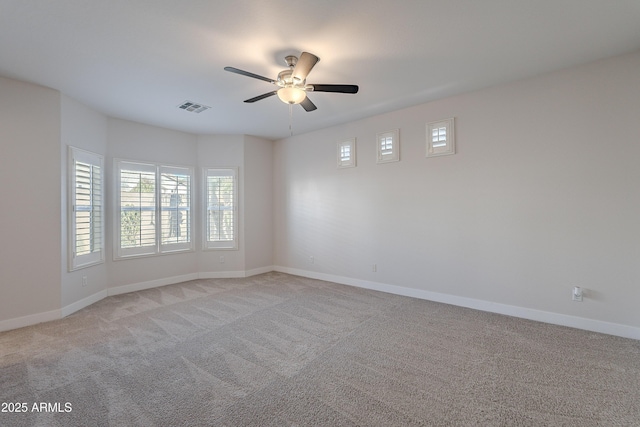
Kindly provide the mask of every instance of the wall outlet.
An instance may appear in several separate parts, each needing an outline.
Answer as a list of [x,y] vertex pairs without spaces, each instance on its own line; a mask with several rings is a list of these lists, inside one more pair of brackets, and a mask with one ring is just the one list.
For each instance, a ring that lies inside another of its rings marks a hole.
[[377,272],[377,264],[372,264],[372,272]]
[[309,256],[309,263],[314,264],[315,261],[313,256]]
[[225,256],[220,256],[219,258],[219,262],[222,264],[225,263]]
[[581,287],[575,286],[573,289],[572,295],[572,299],[573,301],[582,302],[583,300],[583,291]]
[[82,287],[86,287],[88,283],[88,281],[87,276],[82,276]]

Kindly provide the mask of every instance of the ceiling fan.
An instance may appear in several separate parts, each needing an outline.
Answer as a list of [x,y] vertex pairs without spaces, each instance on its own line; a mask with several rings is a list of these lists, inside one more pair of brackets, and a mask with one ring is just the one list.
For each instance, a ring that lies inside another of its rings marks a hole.
[[293,55],[285,56],[285,62],[289,68],[280,72],[275,80],[232,67],[224,67],[226,71],[262,80],[275,85],[279,87],[279,89],[245,100],[246,103],[252,103],[269,97],[275,95],[286,104],[300,104],[307,112],[312,111],[317,109],[316,105],[307,97],[307,92],[332,92],[353,94],[357,93],[359,88],[357,85],[335,84],[306,84],[306,79],[311,70],[320,59],[316,56],[307,52],[302,52],[299,58]]

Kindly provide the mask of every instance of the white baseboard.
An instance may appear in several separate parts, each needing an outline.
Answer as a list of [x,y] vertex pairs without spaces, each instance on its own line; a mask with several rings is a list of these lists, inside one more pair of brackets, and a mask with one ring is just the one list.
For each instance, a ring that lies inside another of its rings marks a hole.
[[244,271],[219,271],[217,272],[202,272],[198,273],[198,278],[203,279],[228,278],[242,278],[246,277]]
[[201,278],[241,278],[248,277],[269,272],[274,270],[273,266],[268,266],[244,271],[207,272],[193,273],[154,280],[113,287],[104,290],[57,310],[4,320],[0,320],[0,332],[11,330],[33,325],[44,322],[60,319],[91,305],[109,296],[117,295],[132,292],[174,284]]
[[245,271],[245,277],[249,277],[274,271],[274,266],[269,266],[265,267],[262,267],[249,270]]
[[105,289],[90,296],[66,306],[61,309],[61,317],[65,317],[78,311],[107,297],[109,292]]
[[279,266],[274,266],[272,270],[280,272],[352,286],[364,288],[399,295],[459,306],[547,323],[628,338],[640,340],[640,328],[626,325],[562,314],[481,300],[399,286],[329,274]]
[[198,273],[198,278],[204,279],[225,278],[242,278],[270,272],[275,270],[273,266],[268,266],[249,270],[239,271],[229,271],[207,272],[202,272]]
[[555,313],[463,297],[359,279],[280,266],[268,266],[245,271],[200,272],[109,288],[57,310],[0,321],[0,332],[32,325],[62,318],[109,296],[138,291],[203,278],[242,278],[274,271],[378,291],[464,307],[537,321],[639,340],[640,340],[640,328],[626,325]]
[[188,274],[142,282],[129,284],[116,287],[108,288],[108,296],[116,295],[159,287],[183,282],[198,279],[200,275],[197,273],[190,273]]
[[0,321],[0,332],[11,330],[33,325],[44,322],[60,319],[61,317],[61,310],[57,309],[51,311],[29,315]]

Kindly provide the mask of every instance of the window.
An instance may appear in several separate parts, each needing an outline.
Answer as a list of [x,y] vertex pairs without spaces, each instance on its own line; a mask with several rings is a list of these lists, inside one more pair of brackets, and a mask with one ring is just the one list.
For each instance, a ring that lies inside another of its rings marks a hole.
[[99,155],[78,149],[70,146],[68,167],[69,171],[69,207],[68,244],[69,256],[68,270],[71,271],[104,262],[103,183],[103,158]]
[[427,139],[426,156],[429,157],[442,155],[455,154],[454,125],[454,118],[449,119],[427,124]]
[[116,258],[140,255],[151,255],[192,249],[191,228],[191,185],[193,173],[190,168],[171,167],[152,164],[123,161],[116,161],[116,206],[119,211],[116,215],[116,233],[115,240]]
[[161,204],[161,223],[162,237],[161,242],[162,246],[168,249],[174,248],[190,249],[191,235],[191,172],[187,169],[161,167],[161,186],[160,190]]
[[204,170],[205,184],[205,197],[206,207],[204,228],[205,232],[204,249],[238,249],[237,188],[237,168],[210,168]]
[[343,168],[352,167],[356,167],[356,143],[355,137],[347,140],[339,142],[337,144],[338,167]]
[[399,161],[399,130],[397,129],[392,131],[381,133],[377,135],[377,163],[382,163]]

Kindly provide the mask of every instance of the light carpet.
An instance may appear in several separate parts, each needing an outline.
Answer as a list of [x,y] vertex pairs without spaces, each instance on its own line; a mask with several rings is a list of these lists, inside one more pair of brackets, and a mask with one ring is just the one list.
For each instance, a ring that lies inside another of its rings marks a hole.
[[[248,278],[199,280],[110,297],[66,318],[0,334],[0,403],[26,403],[28,411],[19,413],[0,412],[0,426],[523,426],[640,426],[640,341],[621,338],[279,273],[269,273]],[[41,412],[32,408],[42,403],[50,405]]]

